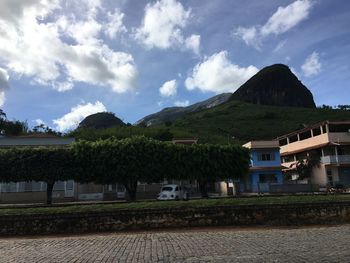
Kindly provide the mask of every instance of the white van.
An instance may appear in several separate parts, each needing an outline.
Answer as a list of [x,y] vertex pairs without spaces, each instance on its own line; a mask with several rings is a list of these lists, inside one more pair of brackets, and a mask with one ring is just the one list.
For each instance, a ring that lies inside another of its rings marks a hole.
[[185,187],[174,184],[168,184],[170,185],[165,185],[161,188],[161,192],[158,195],[157,200],[178,200],[182,199],[184,200],[188,200],[188,193]]

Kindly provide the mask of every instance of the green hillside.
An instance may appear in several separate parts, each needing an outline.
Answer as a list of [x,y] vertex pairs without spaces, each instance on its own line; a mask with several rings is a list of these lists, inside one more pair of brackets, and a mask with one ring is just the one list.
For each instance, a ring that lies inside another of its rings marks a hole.
[[350,111],[313,108],[282,107],[274,106],[266,106],[234,101],[230,101],[215,107],[194,113],[189,113],[175,122],[147,127],[128,126],[97,130],[91,129],[78,130],[70,134],[76,137],[91,140],[113,136],[117,138],[123,138],[135,135],[143,135],[164,141],[169,140],[173,137],[194,137],[199,139],[199,143],[218,143],[223,144],[232,143],[241,144],[250,140],[267,139],[272,139],[284,134],[314,123],[325,120],[350,120]]
[[243,143],[250,140],[267,139],[272,139],[276,137],[304,127],[304,125],[308,125],[325,120],[350,120],[350,111],[329,109],[268,106],[258,105],[235,101],[231,101],[215,107],[195,113],[189,114],[173,123],[170,130],[175,134],[183,131],[199,138],[199,142],[222,143]]

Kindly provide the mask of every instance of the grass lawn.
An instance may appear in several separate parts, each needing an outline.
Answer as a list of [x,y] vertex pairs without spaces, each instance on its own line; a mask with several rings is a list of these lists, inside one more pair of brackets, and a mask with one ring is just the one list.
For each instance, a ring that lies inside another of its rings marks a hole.
[[231,198],[205,199],[201,199],[185,201],[143,201],[131,203],[123,203],[91,204],[87,205],[85,204],[69,205],[46,207],[14,208],[0,208],[0,216],[9,215],[41,214],[75,213],[98,212],[110,212],[122,209],[140,209],[179,208],[220,206],[241,205],[270,204],[282,204],[305,203],[330,202],[337,201],[350,201],[350,194],[345,194],[343,195],[317,195],[295,196],[282,196],[278,197],[274,196],[266,197],[253,197]]

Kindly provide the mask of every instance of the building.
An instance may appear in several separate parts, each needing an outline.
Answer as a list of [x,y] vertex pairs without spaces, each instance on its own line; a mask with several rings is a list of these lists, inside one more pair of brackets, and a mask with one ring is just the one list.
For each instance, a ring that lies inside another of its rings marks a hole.
[[350,187],[350,121],[324,121],[276,138],[279,141],[282,163],[285,172],[288,171],[293,173],[293,168],[298,160],[304,159],[311,153],[321,158],[319,167],[314,167],[309,183],[317,185],[322,188],[328,186],[335,186],[340,185],[346,187]]
[[251,163],[249,171],[249,176],[246,180],[243,191],[248,192],[258,193],[265,192],[270,192],[270,187],[273,185],[278,185],[283,184],[283,176],[281,168],[280,148],[278,141],[250,141],[242,146],[251,150]]

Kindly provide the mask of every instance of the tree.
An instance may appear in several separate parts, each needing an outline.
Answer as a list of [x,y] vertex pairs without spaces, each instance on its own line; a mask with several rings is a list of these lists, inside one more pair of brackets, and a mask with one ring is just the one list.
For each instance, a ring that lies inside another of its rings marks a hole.
[[1,108],[0,110],[0,120],[6,120],[7,118],[6,114]]
[[7,118],[6,114],[1,108],[0,111],[0,135],[3,135],[5,133],[4,126],[5,123]]
[[47,183],[47,204],[52,204],[52,193],[55,182],[73,179],[77,170],[71,150],[66,148],[14,148],[7,150],[2,150],[0,153],[0,181],[3,182],[42,181]]
[[34,126],[30,133],[39,134],[48,134],[57,136],[61,136],[63,135],[59,132],[54,131],[53,129],[43,123],[40,124],[35,126]]
[[319,167],[320,163],[320,157],[317,153],[313,152],[310,153],[309,152],[306,158],[307,159],[299,159],[295,165],[298,175],[300,180],[307,179],[311,177],[313,169],[316,167]]
[[341,110],[350,110],[350,105],[338,105],[337,108]]
[[84,177],[89,179],[89,180],[99,184],[107,184],[118,183],[124,185],[127,192],[127,199],[135,202],[138,182],[147,182],[145,183],[158,182],[164,178],[164,174],[167,165],[163,160],[166,153],[165,149],[165,145],[158,141],[142,137],[133,137],[121,140],[117,140],[113,138],[106,140],[101,140],[94,142],[90,142],[82,141],[75,144],[74,146],[76,157],[81,168],[80,173],[90,173]]
[[173,175],[176,179],[185,180],[189,179],[197,181],[201,195],[204,199],[208,197],[207,187],[209,182],[213,182],[227,180],[230,178],[240,178],[247,175],[250,161],[249,151],[241,147],[233,146],[205,145],[196,144],[191,146],[178,145],[176,163],[174,168],[172,170],[177,174]]

